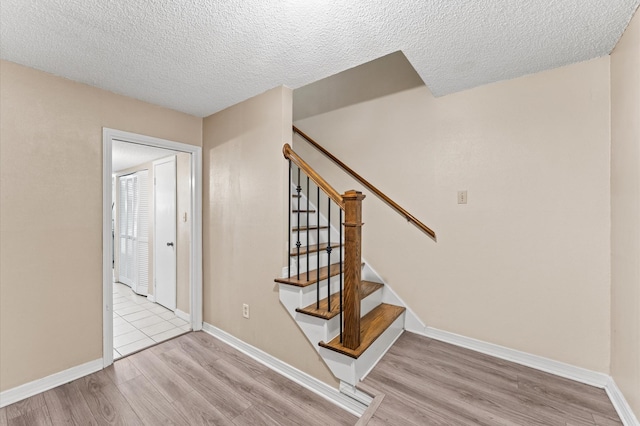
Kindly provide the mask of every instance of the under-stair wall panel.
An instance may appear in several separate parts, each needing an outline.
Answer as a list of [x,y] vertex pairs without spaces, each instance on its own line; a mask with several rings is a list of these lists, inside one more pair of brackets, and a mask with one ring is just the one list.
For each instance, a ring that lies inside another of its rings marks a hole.
[[[286,246],[288,195],[288,180],[286,162],[282,157],[282,144],[291,140],[291,90],[280,86],[204,119],[204,154],[203,245],[204,281],[204,321],[335,387],[338,383],[279,301],[279,286],[273,282],[273,278],[281,275],[283,266],[287,265],[289,257]],[[242,318],[242,306],[245,302],[250,308],[250,319]]]

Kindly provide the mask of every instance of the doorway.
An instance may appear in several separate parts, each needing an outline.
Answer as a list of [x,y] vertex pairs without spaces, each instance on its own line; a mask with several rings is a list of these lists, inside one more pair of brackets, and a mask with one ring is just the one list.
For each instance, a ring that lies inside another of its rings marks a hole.
[[[114,358],[124,354],[114,351],[114,343],[131,353],[144,343],[154,344],[183,330],[202,328],[201,177],[201,151],[200,147],[109,129],[103,129],[103,283],[103,357],[105,366],[111,365]],[[133,151],[155,151],[155,157],[116,171],[111,160],[119,154],[113,149],[125,144]],[[158,176],[164,189],[156,193]],[[166,275],[173,276],[173,288],[165,279]],[[159,288],[157,277],[162,277]],[[127,341],[135,338],[137,343]],[[161,271],[154,271],[160,265]]]

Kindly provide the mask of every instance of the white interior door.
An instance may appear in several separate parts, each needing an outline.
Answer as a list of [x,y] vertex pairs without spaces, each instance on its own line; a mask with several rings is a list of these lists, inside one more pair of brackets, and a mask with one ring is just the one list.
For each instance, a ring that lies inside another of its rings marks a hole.
[[155,285],[154,294],[156,302],[174,311],[176,307],[176,167],[175,156],[154,162],[154,226],[155,230],[154,241],[154,277]]

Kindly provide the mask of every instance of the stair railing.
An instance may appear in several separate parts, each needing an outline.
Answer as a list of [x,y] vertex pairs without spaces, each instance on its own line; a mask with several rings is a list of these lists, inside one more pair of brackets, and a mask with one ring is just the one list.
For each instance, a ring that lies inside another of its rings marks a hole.
[[436,236],[435,232],[398,204],[377,188],[353,170],[310,137],[295,126],[293,126],[293,131],[298,134],[310,144],[322,153],[328,158],[377,196],[393,209],[406,219],[406,220],[414,225],[431,237],[432,239],[436,240]]
[[[355,349],[360,346],[360,310],[362,201],[366,197],[360,192],[353,190],[341,194],[337,191],[285,143],[283,150],[284,157],[289,160],[289,222],[290,236],[288,245],[289,255],[288,275],[291,279],[291,256],[297,256],[296,270],[297,280],[301,280],[300,253],[306,254],[306,281],[316,280],[316,309],[320,310],[320,284],[325,278],[327,282],[327,313],[337,308],[339,312],[340,334],[340,342],[349,349]],[[338,207],[339,233],[338,246],[340,257],[338,264],[331,264],[332,245],[331,240],[331,203]],[[321,192],[326,195],[327,225],[328,234],[326,243],[320,243],[320,213],[322,201]],[[314,278],[310,274],[309,256],[312,250],[310,243],[310,229],[315,229],[316,251],[317,264]],[[316,213],[317,221],[315,225],[309,223],[310,206],[309,201],[314,191],[310,190],[310,180],[316,185]],[[331,276],[339,275],[338,306],[331,306],[332,295],[331,286]],[[321,246],[327,251],[326,273],[321,273],[320,262]],[[292,212],[298,221],[296,227],[291,226]],[[301,236],[306,235],[306,248],[302,250]],[[306,197],[306,209],[302,210],[302,192]],[[291,207],[293,198],[297,198],[297,208],[293,211]],[[344,249],[341,247],[344,227]],[[302,226],[301,218],[306,220],[306,226]],[[292,194],[291,188],[295,188],[296,194]],[[292,244],[292,236],[297,240]],[[302,190],[305,183],[306,192]]]

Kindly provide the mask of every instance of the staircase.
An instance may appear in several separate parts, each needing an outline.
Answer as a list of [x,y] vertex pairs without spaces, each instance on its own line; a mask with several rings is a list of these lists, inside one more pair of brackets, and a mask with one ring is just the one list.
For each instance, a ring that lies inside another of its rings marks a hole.
[[404,330],[406,321],[419,321],[406,308],[403,302],[361,257],[362,200],[366,197],[358,191],[337,192],[286,144],[282,150],[289,163],[290,190],[289,251],[288,266],[283,269],[283,277],[274,279],[279,285],[280,300],[335,376],[340,380],[343,391],[356,393],[355,386],[372,368]]

